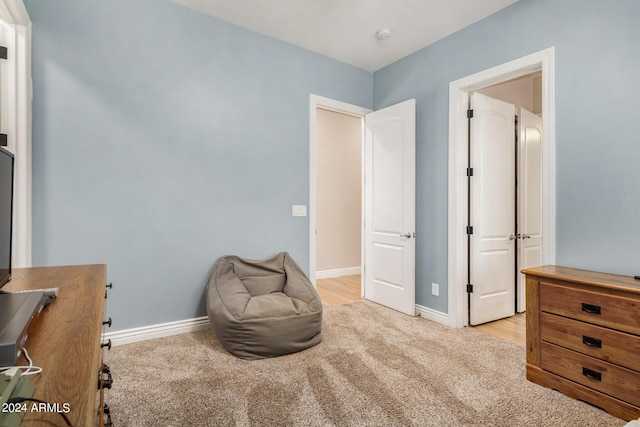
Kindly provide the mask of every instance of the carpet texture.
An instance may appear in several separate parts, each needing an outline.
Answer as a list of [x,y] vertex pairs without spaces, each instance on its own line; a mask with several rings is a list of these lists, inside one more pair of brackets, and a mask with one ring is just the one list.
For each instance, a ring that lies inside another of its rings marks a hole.
[[114,377],[114,387],[105,394],[115,426],[468,426],[622,426],[626,423],[598,409],[527,381],[525,377],[525,348],[470,328],[451,329],[419,317],[413,318],[367,301],[325,307],[322,343],[303,352],[271,359],[248,361],[236,358],[228,353],[208,330],[116,347],[105,356]]

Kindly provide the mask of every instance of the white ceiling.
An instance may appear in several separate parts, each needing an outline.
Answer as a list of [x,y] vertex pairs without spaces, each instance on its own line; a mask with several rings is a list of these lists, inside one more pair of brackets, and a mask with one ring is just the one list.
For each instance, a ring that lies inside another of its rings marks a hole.
[[[455,32],[517,1],[513,0],[171,0],[176,3],[202,12],[217,18],[324,55],[369,71],[375,71],[391,63]],[[375,38],[376,31],[388,27],[392,33],[389,39],[382,41]]]

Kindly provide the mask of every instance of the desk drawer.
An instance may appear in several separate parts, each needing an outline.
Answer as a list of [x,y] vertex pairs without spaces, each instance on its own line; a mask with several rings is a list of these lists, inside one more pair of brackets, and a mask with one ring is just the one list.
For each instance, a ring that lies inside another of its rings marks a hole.
[[640,337],[587,323],[547,313],[540,313],[540,329],[541,339],[603,360],[635,370],[640,372]]
[[640,406],[640,373],[605,362],[546,342],[541,342],[541,368],[573,381],[637,406]]
[[540,310],[575,319],[640,335],[640,299],[594,292],[540,281]]

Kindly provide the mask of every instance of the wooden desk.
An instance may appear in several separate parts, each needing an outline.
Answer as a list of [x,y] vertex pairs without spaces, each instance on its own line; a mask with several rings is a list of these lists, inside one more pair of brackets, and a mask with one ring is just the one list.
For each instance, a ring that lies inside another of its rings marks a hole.
[[[58,287],[58,296],[30,326],[26,347],[35,365],[40,366],[44,372],[29,378],[37,385],[33,397],[50,403],[69,404],[70,410],[67,414],[73,426],[86,427],[98,424],[98,382],[102,361],[101,339],[105,300],[106,265],[83,265],[79,266],[49,267],[18,269],[13,270],[13,279],[2,290],[9,291],[27,290]],[[23,420],[23,426],[57,426],[66,424],[58,413],[32,412],[26,414]],[[17,363],[23,365],[27,363],[22,356]]]

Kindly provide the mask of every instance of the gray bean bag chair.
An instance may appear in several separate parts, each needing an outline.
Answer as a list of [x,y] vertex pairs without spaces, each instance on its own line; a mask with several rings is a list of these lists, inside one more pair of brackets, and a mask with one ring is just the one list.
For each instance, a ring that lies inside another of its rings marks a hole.
[[236,256],[225,256],[219,259],[213,269],[208,283],[207,296],[207,310],[210,322],[217,337],[228,351],[239,358],[248,359],[259,359],[297,352],[308,348],[321,342],[322,303],[315,289],[305,274],[295,262],[285,251],[268,260],[260,261],[242,259]]

